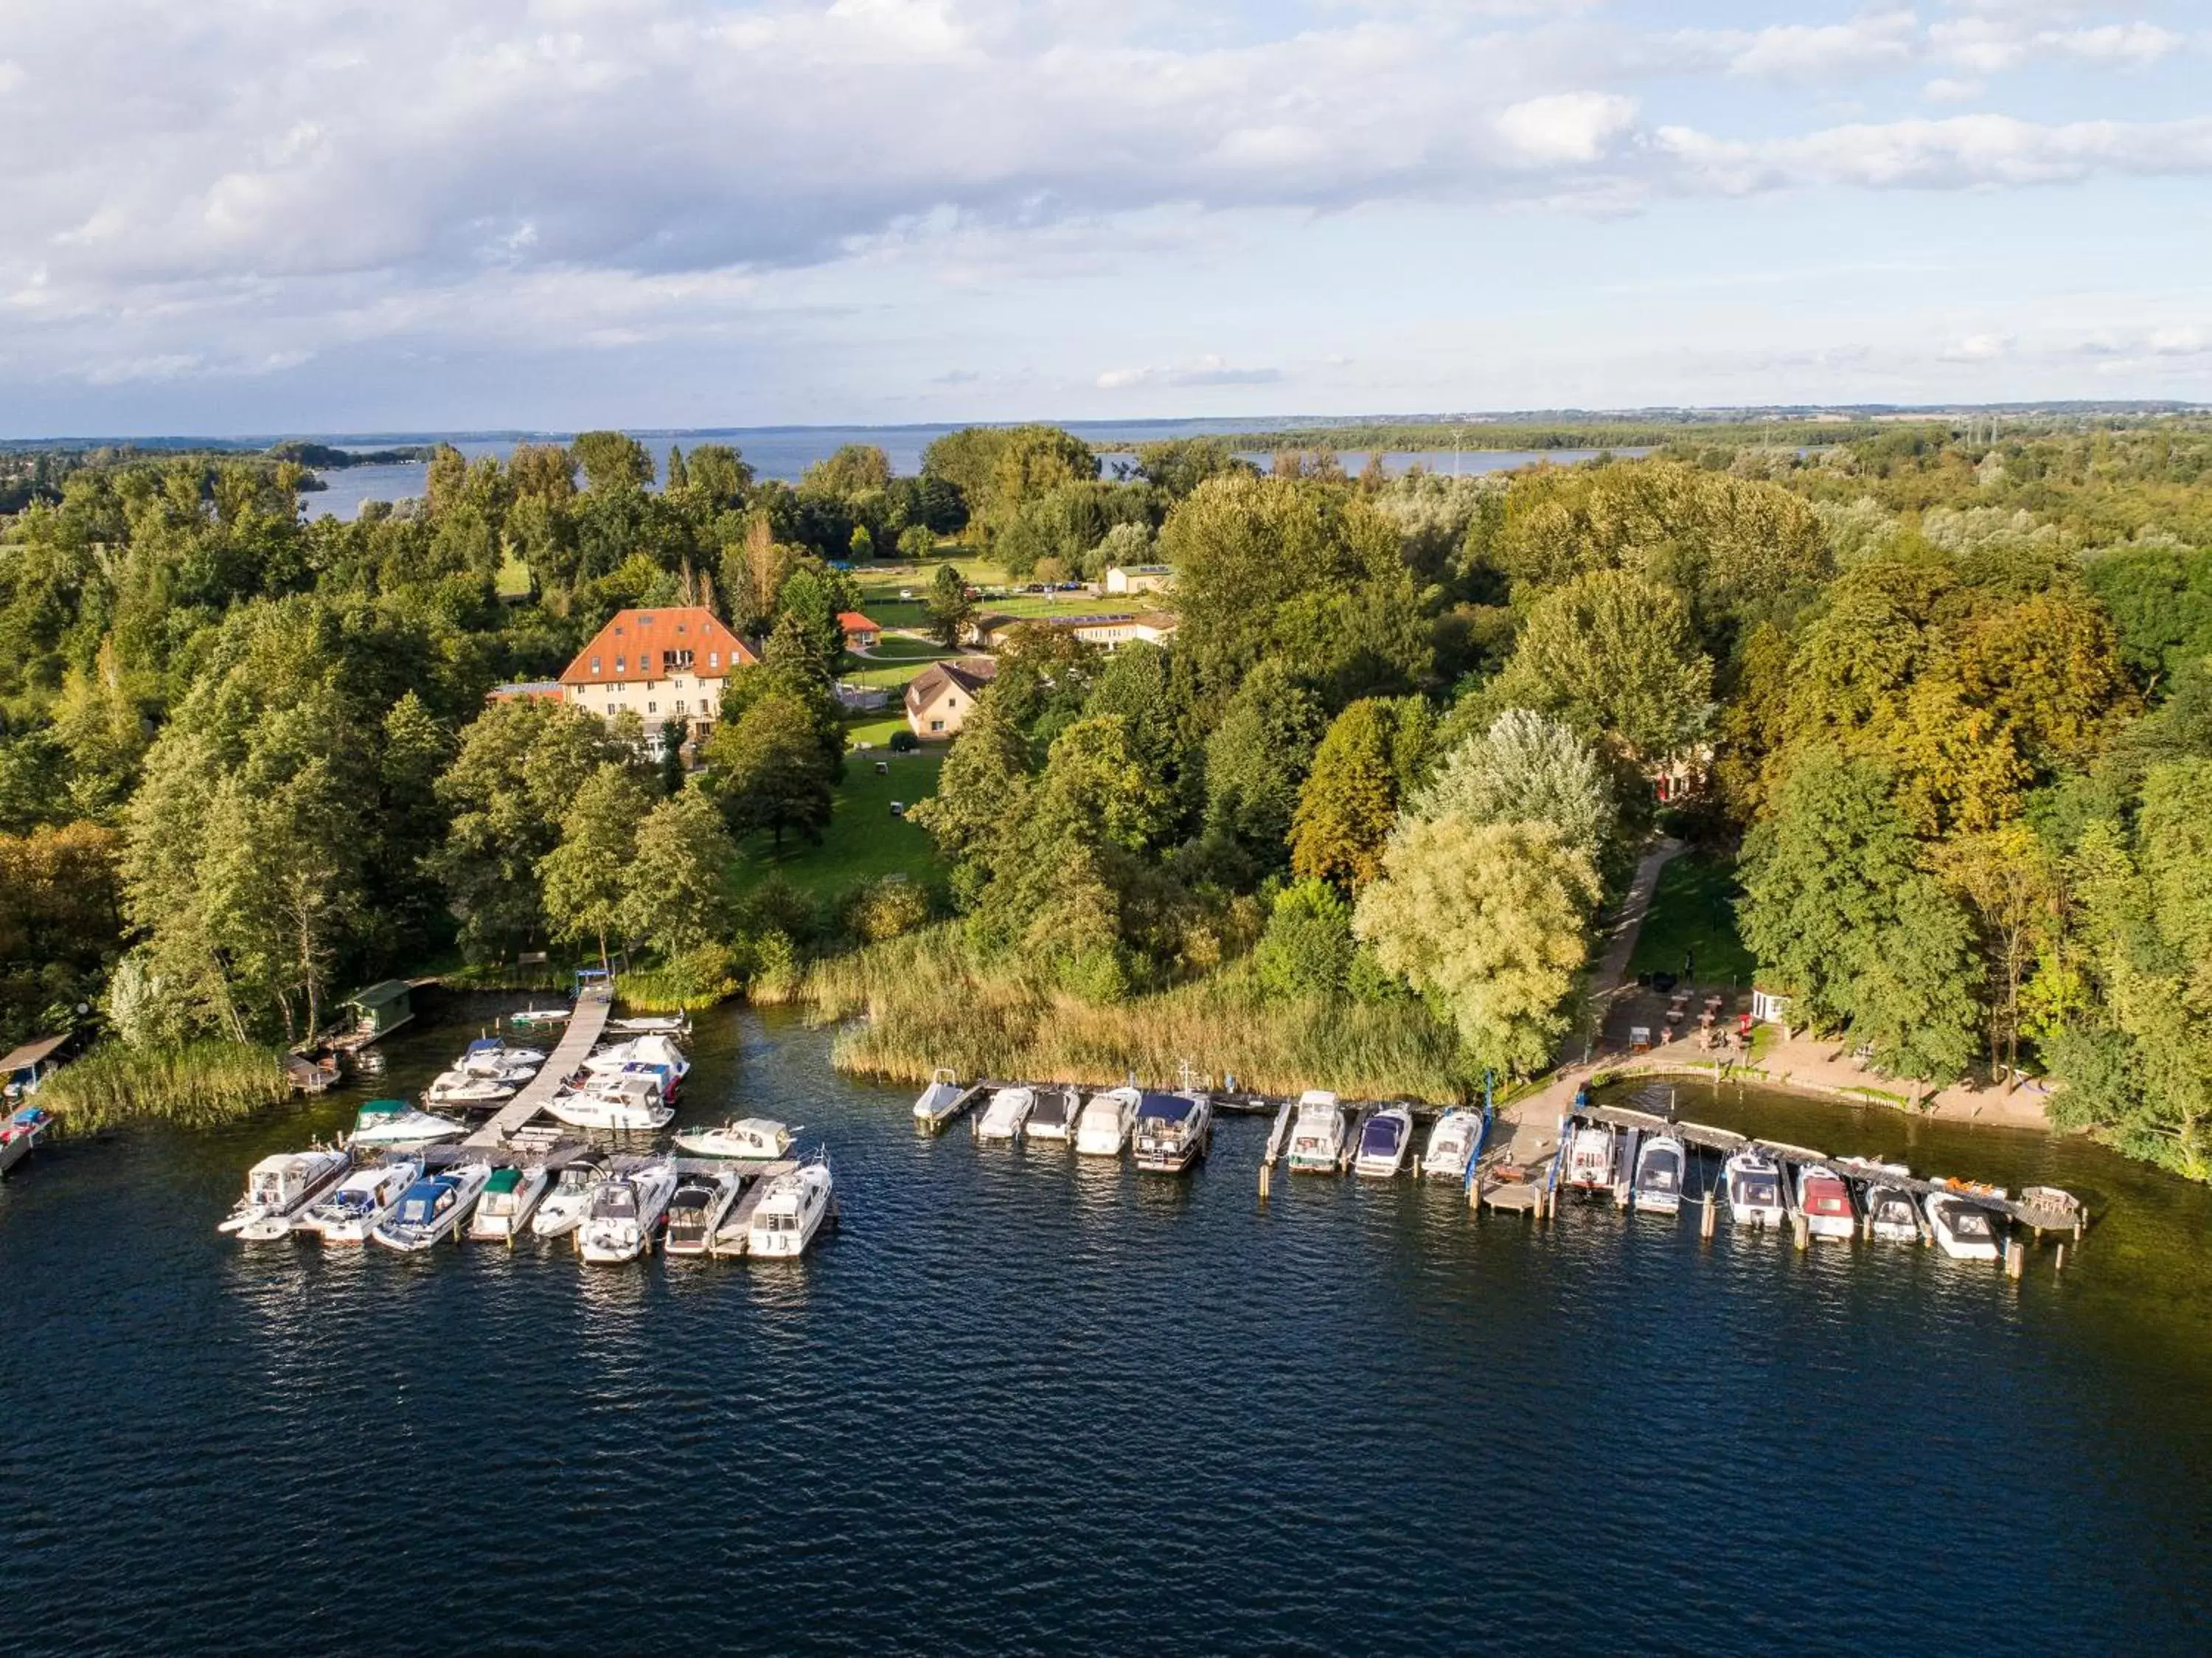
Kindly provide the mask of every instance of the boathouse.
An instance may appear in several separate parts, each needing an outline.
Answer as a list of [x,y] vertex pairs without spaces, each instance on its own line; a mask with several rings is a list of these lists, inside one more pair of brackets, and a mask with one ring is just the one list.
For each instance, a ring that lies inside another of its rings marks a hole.
[[340,1004],[349,1016],[350,1027],[341,1034],[354,1039],[356,1046],[374,1040],[410,1021],[413,1016],[410,986],[404,980],[386,979],[359,991]]
[[70,1037],[65,1033],[41,1037],[19,1046],[0,1058],[0,1093],[11,1099],[23,1098],[35,1092],[45,1080],[60,1067],[59,1051],[67,1045]]

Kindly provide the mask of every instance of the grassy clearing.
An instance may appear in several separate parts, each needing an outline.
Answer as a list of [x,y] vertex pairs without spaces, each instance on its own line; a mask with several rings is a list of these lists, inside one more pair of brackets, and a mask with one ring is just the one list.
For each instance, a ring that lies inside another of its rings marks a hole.
[[884,636],[867,657],[854,656],[854,665],[863,669],[871,664],[926,663],[956,653],[947,651],[933,641],[900,636]]
[[1737,933],[1734,902],[1741,893],[1732,857],[1686,853],[1664,867],[1628,967],[1631,973],[1682,972],[1686,954],[1692,959],[1697,982],[1749,984],[1757,965]]
[[[848,754],[846,779],[838,786],[833,819],[819,845],[788,835],[780,853],[766,834],[745,838],[737,887],[742,893],[773,873],[802,891],[818,897],[836,894],[860,881],[891,874],[904,874],[918,881],[934,881],[944,873],[931,842],[919,827],[889,813],[893,800],[910,805],[934,793],[942,753],[896,755],[880,749],[869,754]],[[888,773],[877,772],[878,761],[888,765]]]
[[282,1050],[221,1041],[202,1041],[175,1047],[136,1050],[110,1042],[59,1070],[41,1089],[38,1102],[60,1117],[70,1131],[93,1132],[128,1121],[157,1118],[191,1127],[207,1126],[288,1099],[291,1091]]
[[872,745],[872,751],[883,751],[897,732],[910,729],[900,709],[900,700],[895,698],[885,711],[879,715],[848,719],[846,728],[848,743],[856,753],[848,754],[848,766],[873,759],[888,757],[876,752],[859,753],[860,744]]

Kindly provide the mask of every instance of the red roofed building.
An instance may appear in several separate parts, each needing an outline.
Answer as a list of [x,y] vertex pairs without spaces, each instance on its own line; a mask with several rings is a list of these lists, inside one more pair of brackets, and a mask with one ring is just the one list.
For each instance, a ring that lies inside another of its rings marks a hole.
[[565,701],[609,719],[625,710],[638,715],[651,738],[673,728],[679,741],[717,717],[723,683],[732,668],[757,660],[728,627],[702,606],[623,610],[605,625],[559,677]]
[[860,613],[849,611],[839,614],[838,619],[847,647],[857,650],[872,650],[879,640],[881,631],[878,625]]

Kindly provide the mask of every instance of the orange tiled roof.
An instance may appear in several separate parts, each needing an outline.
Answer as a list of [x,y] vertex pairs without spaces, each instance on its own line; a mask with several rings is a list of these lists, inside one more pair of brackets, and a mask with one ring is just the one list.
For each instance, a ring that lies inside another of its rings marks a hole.
[[562,685],[601,684],[670,677],[679,673],[710,679],[725,677],[732,667],[757,660],[732,631],[703,607],[623,609],[606,624],[559,677]]
[[881,630],[877,624],[861,613],[854,611],[849,611],[840,613],[837,619],[842,631],[848,635],[862,631],[880,633]]

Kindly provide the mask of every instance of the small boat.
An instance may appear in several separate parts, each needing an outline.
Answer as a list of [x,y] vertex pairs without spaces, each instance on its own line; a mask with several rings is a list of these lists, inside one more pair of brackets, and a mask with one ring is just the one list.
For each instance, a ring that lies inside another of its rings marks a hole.
[[1732,1222],[1739,1226],[1784,1227],[1787,1218],[1781,1170],[1772,1159],[1752,1149],[1744,1149],[1728,1157],[1723,1167],[1723,1186]]
[[364,1245],[374,1228],[387,1216],[422,1173],[422,1163],[410,1158],[356,1169],[320,1200],[312,1205],[295,1223],[296,1229],[317,1234],[325,1244]]
[[551,1026],[566,1022],[573,1016],[573,1009],[566,1008],[538,1009],[533,1007],[507,1015],[507,1022],[519,1027],[526,1029],[538,1026]]
[[692,1155],[769,1161],[782,1157],[793,1143],[793,1131],[778,1121],[750,1117],[721,1125],[684,1131],[674,1136],[674,1144],[678,1149]]
[[1138,1169],[1147,1172],[1180,1173],[1190,1168],[1205,1153],[1211,1137],[1212,1100],[1205,1094],[1194,1093],[1145,1094],[1138,1105],[1132,1135]]
[[1084,1106],[1076,1126],[1075,1149],[1079,1155],[1119,1157],[1133,1132],[1142,1096],[1133,1088],[1121,1088],[1094,1094]]
[[1857,1231],[1857,1222],[1847,1180],[1830,1169],[1811,1165],[1800,1165],[1796,1176],[1797,1210],[1805,1216],[1808,1236],[1850,1241]]
[[1638,1152],[1632,1182],[1631,1201],[1634,1210],[1672,1216],[1680,1212],[1686,1177],[1688,1154],[1682,1142],[1670,1134],[1655,1133],[1644,1142]]
[[532,1073],[545,1062],[547,1056],[544,1051],[507,1044],[501,1039],[487,1037],[471,1041],[454,1069],[477,1075],[499,1075],[519,1070]]
[[935,1124],[945,1119],[965,1092],[951,1071],[940,1069],[933,1075],[932,1081],[917,1099],[912,1113],[917,1120]]
[[611,1176],[599,1187],[580,1234],[581,1258],[587,1263],[617,1264],[635,1259],[650,1249],[652,1234],[663,1218],[679,1178],[671,1163],[649,1163],[626,1174]]
[[579,1226],[589,1212],[593,1196],[607,1175],[607,1159],[601,1152],[589,1150],[561,1167],[548,1193],[541,1200],[530,1224],[534,1236],[547,1237],[563,1235]]
[[454,1165],[419,1179],[404,1192],[396,1208],[370,1233],[374,1241],[395,1251],[414,1253],[427,1250],[454,1234],[479,1197],[493,1171],[489,1162],[477,1161]]
[[1359,1131],[1359,1142],[1352,1167],[1354,1174],[1368,1178],[1392,1178],[1401,1171],[1413,1138],[1413,1119],[1409,1109],[1401,1104],[1383,1107],[1368,1117]]
[[827,1159],[817,1159],[790,1173],[773,1178],[750,1216],[747,1235],[748,1253],[755,1256],[794,1258],[803,1254],[828,1214],[834,1188]]
[[1463,1107],[1451,1107],[1442,1113],[1432,1126],[1420,1166],[1422,1175],[1431,1178],[1463,1179],[1481,1135],[1482,1113]]
[[349,1143],[356,1145],[397,1146],[425,1144],[461,1137],[467,1131],[465,1125],[410,1106],[404,1100],[372,1100],[360,1107]]
[[513,1097],[522,1083],[458,1071],[450,1071],[440,1075],[426,1088],[424,1098],[428,1106],[461,1107],[500,1104]]
[[1025,1128],[1025,1137],[1031,1139],[1049,1139],[1066,1143],[1071,1139],[1079,1114],[1080,1099],[1075,1089],[1049,1088],[1036,1090],[1036,1101]]
[[1025,1125],[1036,1105],[1036,1091],[1025,1087],[1012,1087],[994,1091],[976,1126],[977,1137],[981,1140],[1014,1142],[1020,1140]]
[[745,1177],[737,1170],[688,1174],[681,1178],[669,1203],[664,1234],[663,1253],[672,1255],[705,1255],[737,1198]]
[[627,1075],[611,1078],[587,1092],[558,1096],[546,1107],[557,1119],[572,1126],[619,1131],[659,1130],[672,1119],[675,1109],[665,1103],[658,1079],[647,1076]]
[[678,1046],[665,1035],[642,1035],[605,1048],[584,1060],[584,1070],[599,1075],[618,1073],[635,1064],[665,1066],[677,1082],[688,1074],[690,1064]]
[[14,1111],[0,1126],[0,1172],[5,1172],[33,1150],[56,1121],[52,1113],[41,1107],[27,1104]]
[[1616,1183],[1617,1137],[1613,1128],[1602,1125],[1583,1125],[1572,1134],[1561,1177],[1561,1185],[1583,1193],[1613,1191]]
[[352,1157],[345,1151],[315,1147],[305,1152],[276,1155],[261,1159],[250,1169],[245,1193],[227,1218],[219,1223],[219,1231],[252,1241],[269,1240],[287,1235],[296,1218],[340,1180],[352,1166]]
[[1992,1212],[1953,1192],[1941,1190],[1929,1193],[1924,1200],[1924,1210],[1937,1247],[1952,1259],[1995,1260],[1999,1258],[2000,1247]]
[[541,1162],[521,1166],[508,1165],[494,1169],[473,1210],[468,1234],[473,1240],[512,1241],[520,1236],[551,1182],[551,1173]]
[[690,1035],[692,1025],[687,1014],[658,1015],[636,1015],[610,1021],[606,1029],[623,1035],[638,1035],[654,1034],[679,1037]]
[[1327,1090],[1307,1090],[1301,1094],[1293,1119],[1285,1163],[1290,1173],[1336,1173],[1340,1171],[1346,1128],[1344,1112],[1338,1095]]

